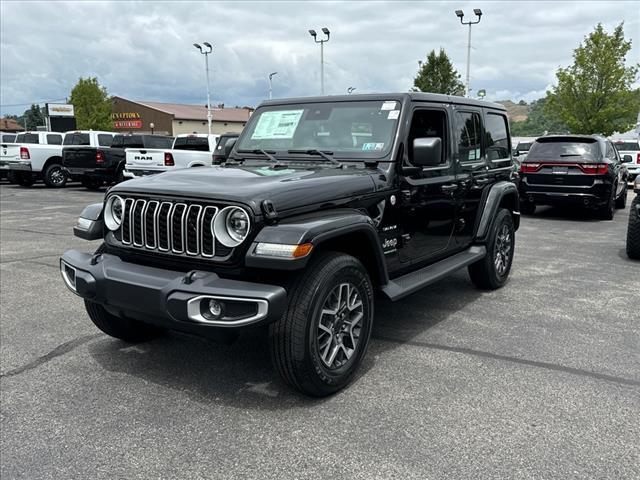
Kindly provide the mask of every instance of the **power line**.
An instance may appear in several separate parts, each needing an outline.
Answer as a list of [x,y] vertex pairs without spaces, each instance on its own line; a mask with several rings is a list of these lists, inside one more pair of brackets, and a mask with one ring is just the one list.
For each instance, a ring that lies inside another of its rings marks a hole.
[[49,100],[39,101],[35,101],[26,103],[14,104],[1,104],[0,107],[5,108],[11,107],[28,106],[35,104],[39,105],[40,104],[57,102],[62,101],[66,101],[66,98],[63,98],[59,99]]

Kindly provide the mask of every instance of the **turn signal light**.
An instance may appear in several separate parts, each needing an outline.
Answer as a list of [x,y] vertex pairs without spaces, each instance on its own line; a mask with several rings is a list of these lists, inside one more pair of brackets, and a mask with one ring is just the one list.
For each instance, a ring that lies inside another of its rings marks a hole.
[[101,151],[97,151],[95,160],[96,164],[102,164],[105,162],[104,153]]
[[27,147],[20,147],[20,158],[23,160],[30,160],[30,155],[29,151]]
[[165,152],[164,157],[164,165],[167,166],[175,166],[174,160],[172,154],[168,152]]
[[311,243],[297,244],[299,245],[285,244],[265,243],[261,242],[257,246],[255,251],[256,255],[289,258],[301,258],[307,256],[313,248],[313,244]]

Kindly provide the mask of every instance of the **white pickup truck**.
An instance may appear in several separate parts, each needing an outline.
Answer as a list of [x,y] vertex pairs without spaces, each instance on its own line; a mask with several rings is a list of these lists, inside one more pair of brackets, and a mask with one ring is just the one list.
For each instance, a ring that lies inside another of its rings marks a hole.
[[126,149],[126,160],[124,177],[132,178],[164,172],[171,169],[192,167],[211,166],[213,154],[220,135],[212,134],[181,134],[176,137],[171,149]]
[[7,172],[10,181],[24,186],[31,186],[37,179],[42,179],[48,187],[63,187],[66,182],[66,176],[62,168],[62,145],[65,133],[34,131],[19,133],[12,144],[3,143],[0,148],[0,169]]

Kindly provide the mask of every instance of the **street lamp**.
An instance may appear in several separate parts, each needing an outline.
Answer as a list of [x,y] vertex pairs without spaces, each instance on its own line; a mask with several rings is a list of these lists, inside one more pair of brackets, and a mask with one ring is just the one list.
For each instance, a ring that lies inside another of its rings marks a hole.
[[151,130],[151,134],[154,134],[154,131],[155,125],[152,121],[149,125]]
[[272,97],[272,78],[279,72],[273,72],[268,75],[269,82],[269,98],[271,101]]
[[322,32],[326,35],[325,39],[318,40],[316,31],[312,29],[308,32],[313,38],[315,42],[320,44],[321,58],[320,57],[321,75],[320,73],[321,79],[321,95],[324,95],[324,55],[323,53],[324,43],[329,41],[330,36],[330,32],[327,27],[323,27]]
[[479,23],[481,19],[482,13],[481,9],[473,9],[474,13],[477,17],[477,21],[463,21],[464,14],[462,10],[456,10],[455,12],[456,16],[460,19],[461,24],[468,25],[468,38],[467,51],[466,74],[466,96],[469,97],[470,66],[471,40],[471,25]]
[[347,94],[352,94],[352,92],[357,88],[355,87],[348,87],[347,92],[349,93]]
[[210,101],[209,68],[208,59],[208,55],[212,53],[212,45],[207,42],[203,42],[203,44],[206,48],[205,49],[200,45],[196,43],[192,44],[200,51],[201,54],[205,55],[205,67],[206,71],[207,91],[207,114],[208,130],[208,134],[211,135],[212,118],[212,114]]

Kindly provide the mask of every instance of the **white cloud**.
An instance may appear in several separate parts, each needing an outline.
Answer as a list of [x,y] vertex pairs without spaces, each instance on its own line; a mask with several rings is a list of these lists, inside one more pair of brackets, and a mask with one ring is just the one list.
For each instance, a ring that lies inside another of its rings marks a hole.
[[[630,59],[639,59],[640,24],[636,2],[481,2],[468,3],[426,2],[227,2],[206,3],[168,2],[78,2],[74,3],[0,2],[0,104],[7,105],[66,98],[79,76],[97,76],[110,93],[134,99],[205,103],[204,61],[191,43],[208,40],[215,45],[211,64],[213,100],[230,105],[255,105],[267,96],[267,73],[279,71],[273,82],[275,97],[312,95],[319,93],[319,50],[306,31],[310,28],[330,27],[331,39],[326,45],[326,93],[340,94],[353,85],[357,92],[409,90],[419,61],[432,49],[444,47],[464,79],[466,52],[466,31],[452,12],[459,7],[468,13],[479,6],[484,12],[481,23],[472,29],[471,89],[485,88],[490,99],[532,100],[542,95],[553,81],[556,67],[570,64],[573,48],[601,21],[608,30],[624,19],[626,35],[635,42]],[[27,106],[2,107],[1,113],[21,113]]]

